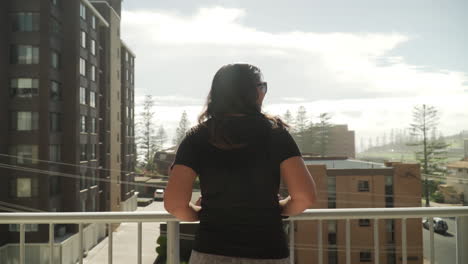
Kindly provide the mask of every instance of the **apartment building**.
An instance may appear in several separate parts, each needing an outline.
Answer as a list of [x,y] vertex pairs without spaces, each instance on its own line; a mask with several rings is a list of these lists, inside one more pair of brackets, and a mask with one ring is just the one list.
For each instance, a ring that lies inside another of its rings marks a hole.
[[[134,78],[135,55],[120,37],[120,22],[121,0],[92,1],[84,0],[6,0],[0,2],[0,86],[5,88],[0,90],[0,176],[0,201],[6,202],[0,207],[0,211],[41,211],[52,212],[133,210],[136,206],[136,197],[132,185],[135,160],[134,123]],[[27,225],[26,243],[48,241],[48,225]],[[0,246],[18,242],[18,226],[0,226]],[[56,235],[73,234],[76,230],[76,225],[56,225]]]
[[[348,125],[344,124],[335,124],[327,128],[327,136],[326,143],[324,151],[324,156],[342,156],[352,158],[356,158],[355,141],[355,132],[348,129]],[[302,141],[300,137],[298,139],[298,135],[293,133],[293,136],[296,136],[296,139],[303,154],[320,155],[321,151],[320,141],[316,137],[319,132],[320,128],[315,127],[303,133],[302,137],[307,138]]]
[[[311,158],[305,158],[307,166],[317,185],[318,199],[313,208],[371,208],[400,207],[421,207],[421,182],[419,164],[389,163],[385,165],[342,158]],[[346,220],[322,220],[320,228],[318,221],[296,221],[294,234],[296,263],[316,263],[318,258],[318,228],[322,229],[323,257],[323,263],[327,264],[346,263]],[[373,219],[361,219],[357,220],[350,220],[351,250],[351,263],[375,263],[373,234],[374,226]],[[380,253],[379,257],[380,263],[387,264],[401,263],[402,256],[401,233],[401,220],[387,220],[383,219],[378,222]],[[423,264],[423,248],[421,219],[407,219],[407,232],[408,264]]]

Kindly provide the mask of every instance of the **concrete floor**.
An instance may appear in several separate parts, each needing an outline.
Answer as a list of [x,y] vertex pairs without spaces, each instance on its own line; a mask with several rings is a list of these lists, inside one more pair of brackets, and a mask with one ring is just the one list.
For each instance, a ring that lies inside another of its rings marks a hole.
[[[137,223],[122,223],[113,234],[113,264],[120,264],[137,263]],[[152,264],[158,255],[155,250],[157,245],[156,241],[159,236],[159,223],[143,223],[142,238],[142,264]],[[108,263],[108,237],[102,241],[90,251],[84,261],[87,264],[103,264]],[[156,201],[146,207],[138,207],[138,211],[164,211],[163,202]]]

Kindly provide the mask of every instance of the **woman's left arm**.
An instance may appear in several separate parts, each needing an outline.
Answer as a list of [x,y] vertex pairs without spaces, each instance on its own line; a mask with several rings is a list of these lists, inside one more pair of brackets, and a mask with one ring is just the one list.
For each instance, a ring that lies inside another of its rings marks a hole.
[[198,215],[198,211],[200,211],[201,207],[191,203],[192,187],[197,175],[193,169],[187,166],[176,164],[170,172],[170,176],[164,195],[164,206],[166,210],[177,218],[183,221],[199,221]]

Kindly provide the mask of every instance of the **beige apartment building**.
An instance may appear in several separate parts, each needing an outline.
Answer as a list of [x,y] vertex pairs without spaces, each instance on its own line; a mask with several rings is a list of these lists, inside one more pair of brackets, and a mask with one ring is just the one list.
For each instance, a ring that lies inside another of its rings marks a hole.
[[[317,202],[313,208],[374,208],[397,207],[421,207],[421,182],[419,164],[390,163],[382,164],[339,158],[321,158],[305,157],[307,167],[316,181],[318,195]],[[373,234],[374,224],[373,219],[350,220],[351,248],[351,263],[375,263]],[[338,220],[328,221],[322,220],[323,264],[329,264],[346,263],[346,247],[345,220]],[[392,264],[401,263],[402,258],[401,231],[401,220],[391,220],[381,219],[378,223],[380,252],[379,259],[381,264]],[[318,221],[297,221],[295,225],[294,241],[295,245],[295,263],[301,264],[310,263],[318,263],[318,240],[317,235]],[[407,236],[408,264],[423,264],[423,248],[421,219],[407,219]]]

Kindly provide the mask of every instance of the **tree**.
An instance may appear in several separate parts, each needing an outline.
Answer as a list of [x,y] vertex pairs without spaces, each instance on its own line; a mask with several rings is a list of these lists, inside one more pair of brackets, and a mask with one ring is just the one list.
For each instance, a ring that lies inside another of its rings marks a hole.
[[424,186],[424,190],[426,202],[426,206],[430,207],[429,197],[431,192],[435,191],[434,187],[430,190],[430,186],[434,186],[434,184],[429,182],[428,177],[430,175],[440,175],[445,171],[440,165],[447,157],[447,147],[450,146],[443,141],[435,140],[431,140],[429,137],[429,133],[433,130],[437,128],[439,117],[437,109],[433,106],[428,106],[424,104],[415,106],[413,110],[413,121],[410,125],[411,129],[411,134],[420,139],[420,140],[407,144],[419,148],[415,153],[417,160],[421,163],[425,179]]
[[176,130],[176,134],[173,140],[173,144],[177,146],[181,143],[185,136],[187,131],[189,130],[190,123],[189,122],[186,111],[183,111],[183,112],[180,119],[178,128]]
[[302,152],[303,150],[304,152],[305,143],[305,139],[304,139],[306,131],[309,127],[309,121],[308,121],[306,108],[304,106],[300,106],[297,113],[295,123],[295,132],[296,140]]
[[158,130],[156,134],[156,146],[157,150],[159,150],[163,149],[164,145],[167,140],[167,134],[163,126],[164,125],[161,125]]
[[297,113],[296,120],[296,128],[298,132],[303,132],[308,128],[309,122],[308,118],[307,117],[307,112],[305,107],[304,106],[300,106]]
[[137,124],[138,130],[138,134],[137,141],[140,149],[142,149],[144,153],[143,165],[146,169],[150,170],[154,169],[153,166],[153,157],[156,150],[156,145],[154,125],[154,118],[155,114],[153,110],[154,105],[154,101],[151,95],[146,95],[143,104],[143,110],[140,114],[140,119]]
[[293,131],[294,121],[293,117],[289,109],[288,109],[283,116],[284,122],[290,126],[290,130]]
[[319,122],[316,126],[318,145],[318,150],[321,157],[324,157],[326,154],[327,148],[329,141],[330,128],[331,126],[330,122],[331,117],[329,113],[321,113],[319,116]]

